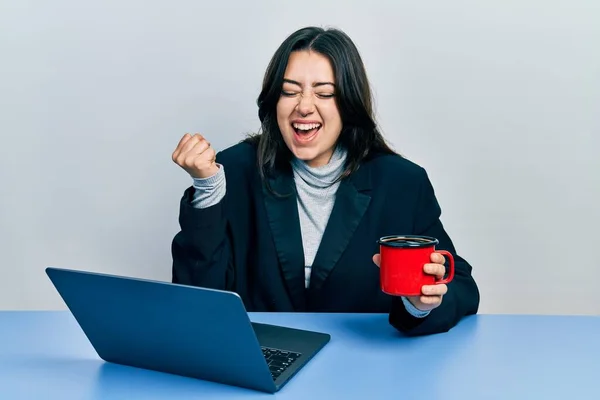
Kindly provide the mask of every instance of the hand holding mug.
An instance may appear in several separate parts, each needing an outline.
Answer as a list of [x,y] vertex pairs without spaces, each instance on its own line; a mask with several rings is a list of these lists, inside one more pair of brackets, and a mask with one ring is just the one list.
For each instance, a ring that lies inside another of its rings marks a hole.
[[207,178],[212,176],[217,173],[219,168],[216,163],[216,153],[207,140],[200,134],[191,135],[186,133],[181,139],[172,155],[172,160],[186,171],[194,178]]
[[[373,262],[380,268],[381,284],[382,291],[391,295],[406,297],[418,310],[429,311],[439,306],[448,289],[446,284],[452,281],[454,276],[454,260],[450,252],[442,250],[435,250],[435,246],[439,242],[434,238],[419,236],[387,236],[379,239],[380,253],[373,256]],[[448,257],[449,265],[448,277],[444,279],[446,271],[444,264]]]

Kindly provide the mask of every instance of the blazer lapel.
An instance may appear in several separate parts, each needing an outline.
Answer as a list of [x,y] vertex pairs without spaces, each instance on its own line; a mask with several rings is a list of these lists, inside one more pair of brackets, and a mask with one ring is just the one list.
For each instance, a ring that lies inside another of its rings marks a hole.
[[342,180],[336,194],[336,199],[329,219],[311,269],[309,292],[320,289],[342,255],[367,209],[371,199],[367,192],[371,189],[371,183],[369,169],[363,165],[352,177]]
[[296,311],[306,311],[305,284],[305,268],[303,248],[297,202],[297,194],[291,169],[283,171],[274,178],[269,178],[269,183],[271,187],[280,197],[272,193],[263,185],[264,202],[277,254],[289,295]]

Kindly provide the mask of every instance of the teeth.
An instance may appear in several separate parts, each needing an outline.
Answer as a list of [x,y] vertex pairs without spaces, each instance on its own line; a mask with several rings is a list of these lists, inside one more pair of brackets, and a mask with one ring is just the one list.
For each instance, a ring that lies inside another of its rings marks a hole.
[[293,127],[299,130],[303,130],[307,131],[320,127],[321,125],[316,123],[310,124],[303,124],[295,123],[294,122]]

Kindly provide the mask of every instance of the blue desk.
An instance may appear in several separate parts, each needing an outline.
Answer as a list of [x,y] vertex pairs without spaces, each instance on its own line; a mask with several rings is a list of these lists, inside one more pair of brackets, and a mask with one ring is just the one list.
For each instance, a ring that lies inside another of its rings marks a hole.
[[483,315],[467,318],[449,333],[417,338],[402,337],[388,324],[386,315],[360,315],[252,314],[251,320],[330,332],[332,341],[277,394],[273,395],[187,378],[106,363],[100,360],[71,315],[66,312],[9,312],[0,312],[0,399],[214,399],[373,399],[497,399],[510,400],[599,398],[598,382],[600,371],[600,317],[493,316]]

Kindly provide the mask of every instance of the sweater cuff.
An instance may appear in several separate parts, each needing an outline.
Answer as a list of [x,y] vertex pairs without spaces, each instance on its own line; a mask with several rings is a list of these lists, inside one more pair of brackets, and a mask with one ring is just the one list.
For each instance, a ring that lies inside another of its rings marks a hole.
[[403,303],[406,309],[413,317],[418,318],[423,318],[427,316],[430,312],[431,311],[423,311],[416,308],[407,298],[403,297],[401,297]]
[[222,165],[218,164],[219,169],[217,173],[210,177],[204,178],[193,178],[193,184],[194,190],[193,197],[190,204],[195,208],[200,209],[208,208],[220,202],[226,194],[226,181],[224,169]]

